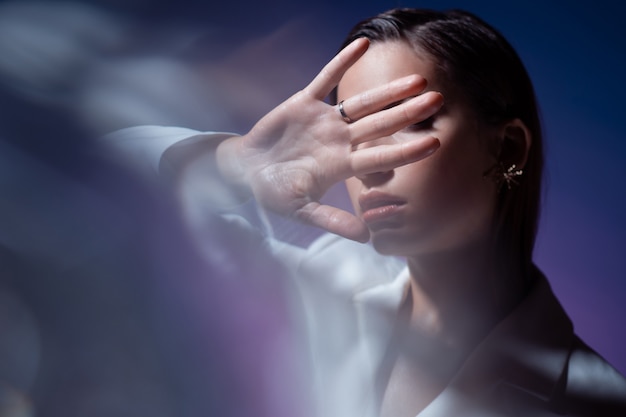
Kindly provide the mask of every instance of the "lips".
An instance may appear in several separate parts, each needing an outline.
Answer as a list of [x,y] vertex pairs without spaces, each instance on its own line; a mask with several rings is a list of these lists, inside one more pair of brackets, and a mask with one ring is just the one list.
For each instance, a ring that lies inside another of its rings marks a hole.
[[362,213],[361,217],[366,224],[373,224],[384,220],[388,220],[392,217],[400,213],[406,201],[400,198],[377,191],[373,191],[360,196],[358,202]]

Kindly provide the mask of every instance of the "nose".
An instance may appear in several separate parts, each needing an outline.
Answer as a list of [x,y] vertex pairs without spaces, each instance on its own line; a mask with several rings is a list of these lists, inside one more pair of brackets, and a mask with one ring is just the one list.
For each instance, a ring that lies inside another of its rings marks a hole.
[[394,174],[394,170],[387,171],[377,172],[372,173],[359,175],[355,176],[366,188],[370,188],[381,185],[387,182],[392,178]]

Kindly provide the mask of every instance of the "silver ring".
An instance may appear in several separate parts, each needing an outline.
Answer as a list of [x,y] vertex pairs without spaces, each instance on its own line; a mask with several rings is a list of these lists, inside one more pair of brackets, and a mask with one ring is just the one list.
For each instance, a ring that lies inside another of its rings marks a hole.
[[343,99],[340,103],[339,101],[338,107],[340,114],[343,120],[347,123],[351,123],[355,122],[346,114],[343,104],[344,103]]

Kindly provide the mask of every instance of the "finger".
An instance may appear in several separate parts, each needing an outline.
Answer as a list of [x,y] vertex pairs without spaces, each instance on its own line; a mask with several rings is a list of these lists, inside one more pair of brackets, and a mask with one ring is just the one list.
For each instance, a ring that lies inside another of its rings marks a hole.
[[344,73],[365,53],[369,46],[369,40],[365,38],[359,38],[351,43],[337,54],[320,72],[306,88],[315,99],[322,100],[336,87]]
[[389,145],[380,145],[354,151],[350,156],[350,167],[352,171],[352,175],[363,175],[376,172],[382,172],[389,171],[400,166],[421,160],[431,155],[440,147],[440,143],[438,139],[431,136],[397,144]]
[[398,79],[384,85],[349,98],[343,101],[343,107],[345,112],[349,115],[352,120],[356,120],[411,97],[417,95],[423,91],[427,84],[426,79],[419,75],[415,74]]
[[327,231],[349,239],[364,243],[369,240],[369,231],[366,225],[358,218],[354,215],[344,210],[334,207],[316,202],[310,202],[298,210],[294,213],[296,218],[303,222],[323,229]]
[[393,107],[367,116],[350,125],[351,135],[351,143],[353,146],[365,142],[388,136],[408,126],[425,120],[437,112],[443,104],[443,96],[437,92],[427,92],[405,102]]

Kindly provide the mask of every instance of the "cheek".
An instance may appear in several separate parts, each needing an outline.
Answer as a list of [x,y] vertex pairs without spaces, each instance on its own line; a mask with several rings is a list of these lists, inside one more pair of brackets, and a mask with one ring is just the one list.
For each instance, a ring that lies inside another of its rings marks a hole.
[[454,152],[441,160],[437,170],[439,178],[437,187],[432,189],[434,193],[433,199],[438,202],[437,206],[440,211],[440,215],[446,218],[452,228],[456,228],[460,232],[470,235],[484,231],[492,221],[492,213],[495,206],[495,184],[483,177],[487,160],[482,153],[475,149],[466,149],[462,152]]
[[[438,218],[444,218],[451,222],[466,216],[479,217],[490,211],[489,207],[494,204],[495,188],[492,182],[484,179],[483,174],[489,161],[478,146],[471,146],[467,143],[444,142],[438,152],[431,157],[423,161],[411,171],[409,165],[403,175],[407,183],[412,180],[419,195],[414,197],[422,208],[427,210],[434,216]],[[473,137],[466,140],[474,140]]]

